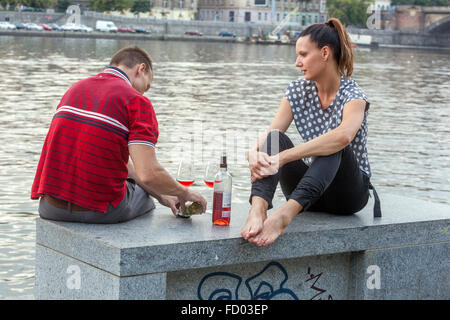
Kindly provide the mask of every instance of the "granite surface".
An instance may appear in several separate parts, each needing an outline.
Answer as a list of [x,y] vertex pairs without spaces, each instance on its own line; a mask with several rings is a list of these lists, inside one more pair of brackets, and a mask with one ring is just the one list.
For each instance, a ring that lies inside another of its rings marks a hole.
[[146,299],[152,300],[165,299],[166,295],[166,273],[160,273],[150,274],[128,277],[120,277],[105,271],[42,246],[36,244],[36,268],[35,297],[39,300],[59,299],[70,300],[123,300]]
[[239,232],[247,219],[249,204],[233,204],[230,227],[212,226],[210,215],[195,216],[189,219],[182,219],[174,217],[169,210],[160,207],[151,213],[128,222],[114,225],[95,225],[61,222],[38,219],[36,237],[37,244],[117,276],[127,276],[220,266],[350,252],[446,242],[450,241],[450,231],[442,232],[450,225],[450,209],[447,205],[387,194],[380,194],[383,218],[373,218],[373,197],[363,210],[352,216],[336,216],[324,213],[304,212],[297,216],[288,227],[285,234],[269,247],[258,247],[242,239]]

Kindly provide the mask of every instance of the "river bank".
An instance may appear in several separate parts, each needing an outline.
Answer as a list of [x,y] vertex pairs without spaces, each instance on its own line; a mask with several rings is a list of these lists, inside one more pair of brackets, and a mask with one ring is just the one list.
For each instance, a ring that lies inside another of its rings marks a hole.
[[[59,38],[94,39],[130,40],[149,41],[153,41],[157,40],[162,41],[186,41],[209,42],[234,43],[273,45],[295,45],[295,42],[286,43],[276,42],[270,42],[246,40],[240,37],[234,38],[208,35],[196,36],[180,34],[144,34],[122,33],[88,32],[54,31],[13,30],[0,30],[0,36],[34,37]],[[382,48],[401,49],[428,50],[439,50],[450,51],[450,47],[426,46],[383,43],[378,43],[378,47]]]

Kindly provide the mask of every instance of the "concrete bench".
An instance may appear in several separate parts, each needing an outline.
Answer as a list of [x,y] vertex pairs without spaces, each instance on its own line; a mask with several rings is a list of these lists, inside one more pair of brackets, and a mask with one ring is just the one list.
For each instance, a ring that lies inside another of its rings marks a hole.
[[37,299],[450,299],[450,272],[450,206],[386,194],[381,194],[383,218],[373,218],[373,197],[363,210],[352,216],[335,216],[323,213],[304,212],[295,218],[286,231],[275,243],[267,247],[258,247],[243,240],[240,235],[240,230],[246,220],[249,204],[233,204],[230,227],[212,226],[210,213],[188,219],[175,218],[169,211],[159,207],[152,213],[126,223],[111,225],[93,225],[59,222],[37,219],[36,244],[36,277],[35,290]]

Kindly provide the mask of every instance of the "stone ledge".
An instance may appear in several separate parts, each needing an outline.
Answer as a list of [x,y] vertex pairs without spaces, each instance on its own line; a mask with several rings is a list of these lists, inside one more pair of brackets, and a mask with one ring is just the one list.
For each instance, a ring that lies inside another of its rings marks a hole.
[[40,245],[120,277],[142,275],[192,269],[268,261],[276,259],[285,259],[388,248],[405,247],[417,245],[425,245],[450,241],[450,231],[444,232],[450,223],[450,206],[399,196],[380,194],[383,218],[373,218],[373,197],[362,211],[352,216],[338,216],[322,213],[305,212],[296,217],[288,227],[285,234],[269,247],[258,247],[242,239],[240,235],[240,231],[247,217],[249,204],[233,204],[231,222],[229,227],[212,226],[211,215],[195,216],[188,220],[175,218],[169,211],[159,207],[152,213],[126,223],[111,225],[94,225],[59,222],[37,219],[36,243]]

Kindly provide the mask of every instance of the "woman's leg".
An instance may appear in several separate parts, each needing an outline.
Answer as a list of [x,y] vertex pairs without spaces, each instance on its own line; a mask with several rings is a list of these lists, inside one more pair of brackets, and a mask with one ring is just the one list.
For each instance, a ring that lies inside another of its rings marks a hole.
[[[279,180],[283,191],[293,189],[297,186],[298,182],[306,171],[308,167],[300,160],[289,163],[281,168],[278,173],[256,181],[252,185],[250,199],[251,207],[247,221],[240,234],[248,240],[257,234],[262,230],[264,221],[267,216],[267,210],[272,208],[272,200]],[[294,147],[292,141],[283,133],[277,130],[270,132],[261,151],[265,152],[270,155],[274,155],[287,149]]]
[[350,146],[348,146],[336,153],[328,156],[317,157],[298,184],[294,191],[290,194],[289,198],[294,200],[301,204],[304,210],[315,211],[321,211],[335,214],[346,215],[352,214],[362,209],[367,203],[369,195],[369,191],[368,186],[369,180],[359,168],[357,160]]
[[356,158],[351,148],[348,146],[340,151],[342,154],[339,168],[334,178],[327,188],[322,194],[320,198],[307,209],[316,212],[326,212],[341,215],[350,215],[358,212],[366,206],[369,198],[369,179],[360,169]]
[[[317,157],[305,173],[298,184],[289,196],[288,202],[279,208],[264,221],[263,229],[255,238],[253,242],[259,245],[267,245],[274,242],[283,232],[285,228],[296,214],[303,210],[322,211],[338,214],[352,214],[362,209],[367,203],[369,194],[368,189],[368,179],[361,171],[352,150],[348,146],[333,155]],[[287,196],[289,190],[283,190]]]

